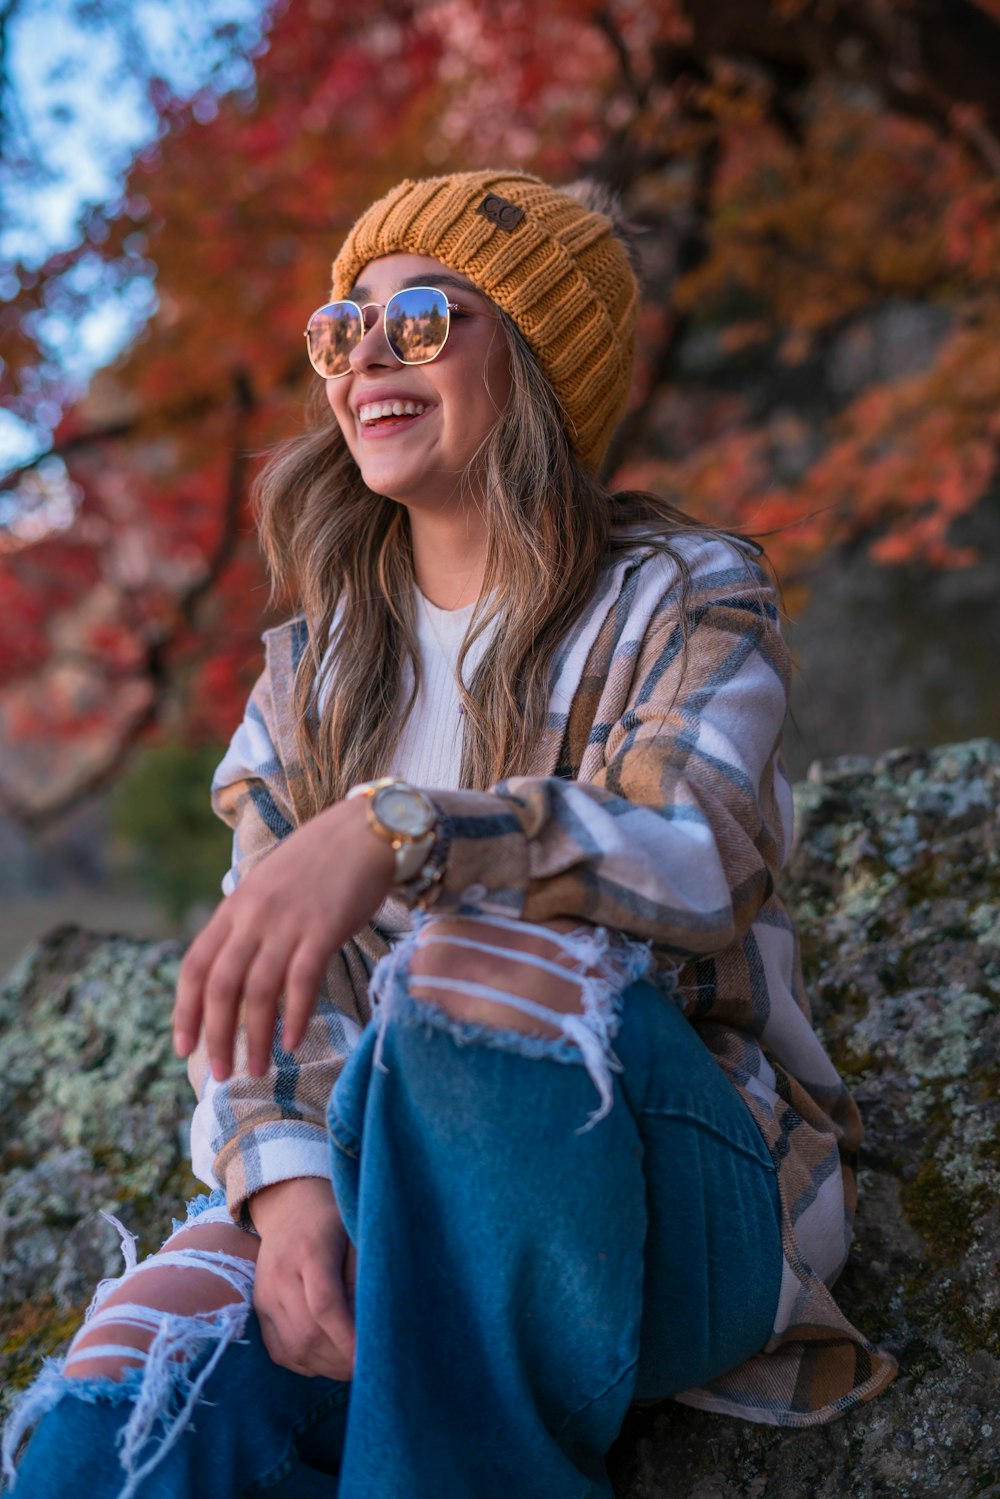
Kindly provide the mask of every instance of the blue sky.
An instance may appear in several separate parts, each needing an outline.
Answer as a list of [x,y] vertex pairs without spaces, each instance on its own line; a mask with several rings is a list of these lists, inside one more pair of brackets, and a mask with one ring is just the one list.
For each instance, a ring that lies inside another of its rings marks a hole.
[[[79,241],[79,220],[89,205],[116,201],[133,155],[157,136],[157,117],[147,97],[146,80],[150,71],[162,77],[178,95],[195,98],[195,113],[206,119],[212,114],[214,93],[253,87],[252,51],[260,43],[267,0],[88,0],[22,0],[9,26],[9,66],[13,89],[13,128],[6,143],[3,187],[5,215],[0,231],[0,298],[11,295],[10,263],[18,259],[31,265]],[[51,318],[43,330],[54,345],[74,348],[71,376],[79,383],[120,349],[155,304],[152,284],[134,284],[125,298],[107,293],[97,280],[88,315],[69,331]],[[39,452],[39,433],[0,411],[0,472]],[[40,429],[57,413],[39,408]]]

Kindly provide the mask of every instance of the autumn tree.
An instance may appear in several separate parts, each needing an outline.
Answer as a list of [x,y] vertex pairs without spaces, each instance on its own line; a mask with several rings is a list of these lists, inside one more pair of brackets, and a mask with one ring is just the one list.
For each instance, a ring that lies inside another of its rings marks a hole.
[[[585,172],[617,189],[645,235],[646,289],[633,403],[611,456],[614,481],[660,488],[708,519],[765,534],[782,576],[794,587],[823,549],[850,540],[887,564],[917,555],[940,567],[968,562],[953,523],[980,502],[995,474],[1000,404],[1000,4],[995,0],[657,0],[547,0],[395,0],[378,8],[306,0],[275,8],[253,87],[222,99],[213,118],[198,119],[189,103],[162,98],[163,137],[133,163],[121,200],[93,213],[80,244],[31,274],[18,271],[18,290],[0,316],[2,397],[16,411],[61,398],[59,365],[32,335],[40,312],[61,306],[72,338],[74,289],[88,264],[125,287],[155,278],[156,308],[140,337],[61,414],[48,451],[4,481],[17,503],[0,564],[8,641],[0,671],[0,733],[7,746],[6,805],[25,821],[46,819],[108,780],[139,740],[157,732],[224,740],[256,668],[268,597],[247,514],[247,485],[263,450],[297,428],[311,378],[302,351],[304,319],[328,294],[330,257],[356,212],[403,175],[509,162],[564,181]],[[776,425],[765,392],[779,385],[798,394],[831,339],[864,334],[873,311],[902,300],[941,308],[941,337],[917,369],[878,371],[850,390],[819,392],[809,413]],[[30,517],[58,514],[68,523],[36,536]]]

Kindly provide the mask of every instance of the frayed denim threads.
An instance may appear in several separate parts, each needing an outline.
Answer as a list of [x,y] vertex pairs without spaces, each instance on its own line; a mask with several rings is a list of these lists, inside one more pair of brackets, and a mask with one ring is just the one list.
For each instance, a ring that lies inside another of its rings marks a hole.
[[[647,974],[653,961],[648,945],[621,937],[613,941],[604,927],[582,927],[564,934],[543,926],[491,915],[462,916],[466,925],[484,929],[484,939],[492,928],[538,938],[559,948],[569,960],[566,964],[553,962],[522,948],[501,946],[479,938],[437,933],[438,918],[418,911],[412,931],[381,960],[373,973],[370,990],[378,1039],[373,1064],[385,1071],[383,1058],[385,1027],[390,1018],[412,1023],[424,1022],[445,1030],[460,1044],[471,1041],[505,1048],[526,1056],[584,1065],[597,1090],[600,1103],[575,1133],[588,1131],[609,1113],[613,1100],[612,1074],[622,1070],[611,1044],[620,1026],[622,994],[629,985]],[[506,1005],[547,1023],[560,1033],[560,1038],[534,1037],[515,1030],[454,1020],[441,1006],[409,994],[409,963],[423,933],[423,945],[453,946],[528,965],[580,987],[581,1011],[557,1011],[490,985],[444,976],[423,975],[420,981],[448,992],[464,994]]]
[[[109,1213],[101,1213],[119,1231],[125,1267],[122,1277],[102,1280],[96,1289],[83,1324],[64,1357],[46,1360],[41,1375],[14,1405],[3,1434],[2,1471],[12,1492],[16,1484],[15,1456],[24,1436],[65,1397],[116,1404],[127,1400],[133,1408],[117,1439],[124,1482],[117,1499],[132,1499],[143,1479],[162,1461],[184,1431],[205,1386],[229,1345],[243,1335],[252,1300],[254,1262],[225,1252],[191,1248],[163,1251],[139,1263],[136,1252],[136,1237]],[[180,1315],[132,1302],[103,1306],[112,1291],[150,1269],[209,1270],[237,1292],[240,1299],[199,1314]],[[66,1369],[81,1359],[123,1356],[136,1364],[119,1379],[108,1376],[79,1379],[67,1377]],[[78,1339],[102,1326],[135,1328],[153,1334],[147,1350],[110,1342],[77,1348]],[[187,1222],[177,1224],[166,1245],[182,1230],[197,1222],[232,1221],[223,1206],[203,1197],[196,1200]],[[155,1450],[142,1459],[154,1439]]]

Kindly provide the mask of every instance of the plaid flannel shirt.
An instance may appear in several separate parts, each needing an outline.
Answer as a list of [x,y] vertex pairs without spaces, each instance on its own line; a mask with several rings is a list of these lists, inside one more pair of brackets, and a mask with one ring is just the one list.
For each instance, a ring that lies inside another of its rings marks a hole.
[[[851,1326],[829,1291],[848,1253],[856,1194],[852,1163],[861,1137],[858,1111],[811,1027],[794,927],[774,887],[791,847],[793,805],[779,750],[791,671],[773,588],[747,547],[722,539],[691,535],[679,539],[693,582],[683,606],[676,563],[641,544],[609,564],[593,600],[562,645],[554,664],[549,717],[529,771],[484,791],[428,789],[450,825],[447,868],[433,895],[436,912],[470,907],[539,922],[566,915],[649,940],[659,965],[675,974],[686,1014],[749,1108],[775,1163],[782,1205],[783,1277],[773,1333],[764,1351],[710,1384],[677,1397],[689,1404],[772,1424],[807,1426],[828,1420],[878,1393],[895,1374],[895,1361]],[[367,982],[373,964],[387,948],[375,920],[332,959],[305,1041],[294,1056],[276,1048],[268,1075],[251,1079],[239,1037],[235,1073],[224,1085],[212,1081],[203,1047],[191,1059],[190,1074],[199,1099],[192,1129],[193,1166],[208,1183],[224,1185],[234,1218],[255,1190],[288,1177],[328,1174],[324,1106],[344,1060],[369,1017]],[[222,885],[226,895],[282,839],[309,816],[294,740],[293,675],[307,638],[300,618],[265,633],[266,665],[211,789],[214,809],[234,830],[234,862]]]

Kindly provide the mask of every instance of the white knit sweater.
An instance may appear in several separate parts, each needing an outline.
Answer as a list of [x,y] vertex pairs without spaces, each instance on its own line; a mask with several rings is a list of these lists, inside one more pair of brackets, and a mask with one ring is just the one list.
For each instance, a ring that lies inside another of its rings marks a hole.
[[[438,608],[417,591],[416,609],[421,671],[421,687],[393,758],[391,772],[415,786],[431,791],[438,789],[458,789],[463,739],[463,721],[456,670],[459,650],[467,630],[475,605],[449,611]],[[463,675],[466,686],[470,682],[486,648],[490,629],[478,638],[465,659]],[[410,690],[408,679],[403,690]]]

